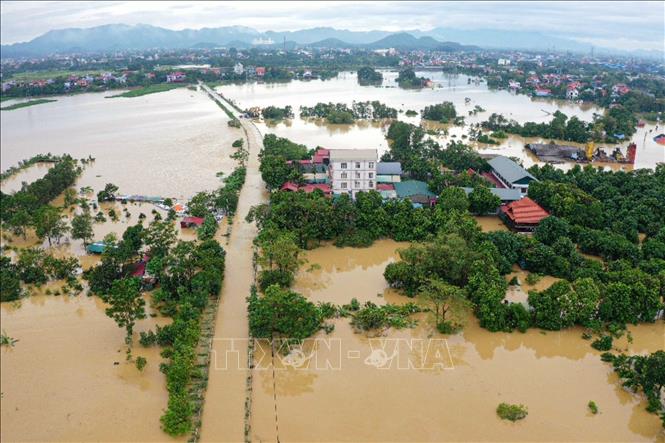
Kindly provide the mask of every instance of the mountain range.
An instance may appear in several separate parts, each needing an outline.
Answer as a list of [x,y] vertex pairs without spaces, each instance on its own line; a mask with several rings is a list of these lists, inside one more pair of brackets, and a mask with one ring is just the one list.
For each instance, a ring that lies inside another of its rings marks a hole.
[[[291,48],[300,46],[337,48],[352,47],[375,49],[381,48],[414,49],[468,50],[476,47],[489,48],[533,50],[553,50],[589,52],[590,46],[571,39],[530,31],[468,30],[437,28],[427,31],[413,30],[397,33],[376,30],[364,31],[354,31],[323,27],[291,31],[271,31],[261,32],[251,28],[238,26],[176,30],[142,24],[136,25],[111,24],[87,28],[70,28],[50,31],[27,42],[1,46],[1,57],[39,56],[57,53],[89,52],[125,50],[169,49],[227,47],[246,48],[254,46],[283,47]],[[613,48],[595,48],[599,52],[610,52]]]

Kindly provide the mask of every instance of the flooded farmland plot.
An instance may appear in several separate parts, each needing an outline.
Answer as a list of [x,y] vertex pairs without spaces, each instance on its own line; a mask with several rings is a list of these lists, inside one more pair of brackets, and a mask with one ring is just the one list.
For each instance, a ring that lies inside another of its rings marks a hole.
[[115,183],[122,194],[155,195],[174,198],[190,198],[198,191],[215,189],[219,183],[216,172],[230,173],[235,166],[235,161],[229,157],[232,152],[231,143],[242,135],[241,130],[227,127],[228,117],[203,93],[183,88],[134,98],[106,98],[110,93],[93,93],[61,97],[49,106],[36,106],[3,113],[1,137],[3,170],[37,154],[50,152],[55,155],[68,154],[75,158],[93,157],[97,160],[87,167],[77,186],[90,186],[97,190],[102,189],[106,183]]
[[34,295],[17,302],[2,303],[0,310],[2,328],[17,341],[13,347],[3,346],[1,350],[2,390],[2,441],[180,441],[170,438],[159,429],[159,418],[168,399],[159,365],[162,360],[159,348],[144,348],[138,345],[138,333],[168,323],[170,319],[150,316],[138,322],[134,332],[135,340],[133,355],[146,357],[148,363],[142,372],[125,359],[124,333],[104,312],[106,306],[98,297],[75,296]]
[[[480,327],[472,316],[461,333],[445,336],[436,332],[427,314],[416,314],[419,324],[413,329],[391,330],[376,338],[355,332],[346,317],[334,320],[335,330],[328,335],[322,332],[305,344],[300,359],[283,359],[277,355],[273,380],[271,349],[265,343],[256,351],[252,429],[253,441],[277,441],[277,433],[280,441],[507,441],[663,441],[664,437],[658,417],[645,411],[645,402],[622,388],[611,368],[582,336],[582,328],[549,333],[534,328],[525,333],[492,333]],[[382,274],[386,265],[396,259],[396,249],[405,245],[389,241],[382,241],[367,249],[323,247],[307,252],[308,263],[298,274],[294,288],[311,300],[345,304],[353,297],[378,304],[403,302],[409,299],[388,289]],[[631,353],[653,352],[663,348],[664,325],[660,323],[630,326],[632,344],[623,339],[616,343],[616,347]],[[529,416],[518,423],[503,422],[495,414],[499,402],[518,403],[528,407]],[[594,416],[588,412],[587,404],[591,399],[598,404],[601,412]],[[315,270],[306,270],[314,262],[318,265]],[[552,281],[542,279],[537,288]]]

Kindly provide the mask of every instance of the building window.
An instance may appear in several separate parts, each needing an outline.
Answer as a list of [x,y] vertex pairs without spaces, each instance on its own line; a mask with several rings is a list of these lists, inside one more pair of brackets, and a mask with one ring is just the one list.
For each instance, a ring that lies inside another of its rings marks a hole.
[[361,178],[361,174],[358,172],[355,173],[355,178],[358,179],[360,179]]
[[371,171],[368,175],[368,178],[373,179],[373,174]]
[[348,174],[346,172],[342,172],[341,174],[341,178],[344,179],[348,178]]
[[374,168],[374,162],[369,162],[368,165],[369,168],[372,169]]
[[374,185],[372,180],[369,180],[368,184],[369,188],[374,188]]
[[360,181],[355,181],[354,183],[354,187],[356,188],[360,188],[361,184],[360,186]]
[[341,163],[341,166],[340,164],[341,169],[347,169],[347,163]]
[[361,166],[361,163],[359,162],[355,162],[355,166],[358,170]]
[[342,182],[340,185],[341,189],[345,189],[347,188],[347,184],[346,182]]

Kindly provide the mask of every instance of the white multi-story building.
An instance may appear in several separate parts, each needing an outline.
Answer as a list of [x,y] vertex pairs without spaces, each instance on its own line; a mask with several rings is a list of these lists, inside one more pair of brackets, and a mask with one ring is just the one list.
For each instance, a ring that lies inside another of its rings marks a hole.
[[341,194],[345,193],[350,194],[352,198],[355,198],[358,192],[363,191],[376,190],[376,180],[378,156],[378,151],[374,149],[330,149],[329,172],[333,194]]

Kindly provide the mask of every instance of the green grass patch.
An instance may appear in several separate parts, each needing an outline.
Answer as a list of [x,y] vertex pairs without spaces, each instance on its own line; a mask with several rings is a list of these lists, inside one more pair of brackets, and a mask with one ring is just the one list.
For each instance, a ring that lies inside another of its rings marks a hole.
[[504,403],[500,403],[497,408],[497,413],[500,418],[506,420],[515,421],[523,419],[528,415],[528,410],[526,406],[522,405],[517,405]]
[[111,96],[106,98],[116,98],[120,97],[131,98],[151,94],[163,92],[185,86],[186,85],[180,84],[171,84],[166,83],[162,84],[158,84],[152,85],[146,87],[135,89],[130,90],[123,93]]
[[4,107],[0,108],[0,110],[4,111],[8,111],[37,105],[51,102],[55,102],[58,100],[50,99],[34,99],[36,100],[31,100],[24,102],[17,103]]

